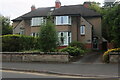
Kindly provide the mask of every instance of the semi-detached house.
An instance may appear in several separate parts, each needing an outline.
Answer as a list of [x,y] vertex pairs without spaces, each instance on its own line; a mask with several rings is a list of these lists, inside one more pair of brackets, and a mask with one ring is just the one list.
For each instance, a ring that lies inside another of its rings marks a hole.
[[52,15],[54,19],[54,24],[57,26],[55,27],[58,33],[59,40],[61,44],[62,47],[67,46],[68,46],[70,42],[74,41],[78,41],[85,44],[86,48],[93,49],[100,49],[101,47],[102,41],[101,24],[101,15],[98,13],[86,7],[86,3],[84,7],[84,5],[77,5],[61,6],[61,2],[58,0],[56,0],[55,3],[55,7],[49,7],[37,8],[36,10],[35,6],[33,6],[31,7],[31,11],[17,18],[12,20],[13,22],[13,33],[16,34],[20,34],[24,35],[33,36],[37,37],[42,23],[46,21],[47,15],[50,14]]

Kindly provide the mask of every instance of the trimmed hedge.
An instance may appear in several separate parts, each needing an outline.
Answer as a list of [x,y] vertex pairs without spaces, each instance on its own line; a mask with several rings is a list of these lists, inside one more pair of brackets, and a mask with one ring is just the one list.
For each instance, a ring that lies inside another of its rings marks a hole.
[[2,50],[3,52],[7,51],[12,52],[25,50],[38,49],[39,47],[37,42],[37,38],[29,36],[17,35],[5,35],[1,36],[2,38]]
[[113,51],[120,51],[120,48],[116,48],[114,49],[110,49],[103,54],[103,61],[107,63],[109,63],[109,53]]
[[60,48],[60,52],[68,52],[70,54],[68,55],[74,56],[83,55],[83,54],[85,51],[79,48],[68,46],[70,47],[68,47],[61,49]]

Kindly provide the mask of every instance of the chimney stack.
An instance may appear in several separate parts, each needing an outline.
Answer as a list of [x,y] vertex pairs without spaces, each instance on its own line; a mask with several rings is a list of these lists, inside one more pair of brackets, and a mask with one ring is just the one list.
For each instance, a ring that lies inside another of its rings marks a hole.
[[34,4],[33,6],[32,4],[31,9],[31,11],[34,11],[36,9]]
[[61,2],[58,0],[56,0],[55,3],[55,8],[60,8],[61,6]]
[[89,8],[89,7],[91,4],[91,2],[84,2],[83,6],[87,8]]

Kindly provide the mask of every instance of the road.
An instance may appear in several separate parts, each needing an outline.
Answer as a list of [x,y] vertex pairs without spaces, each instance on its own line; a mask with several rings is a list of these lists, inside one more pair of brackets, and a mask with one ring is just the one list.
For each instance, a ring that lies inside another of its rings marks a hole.
[[2,71],[2,77],[3,79],[1,80],[26,80],[24,79],[30,80],[28,79],[33,80],[42,80],[42,79],[46,80],[50,79],[51,80],[73,80],[74,79],[75,80],[79,80],[77,79],[82,80],[119,80],[115,78],[111,79],[103,79],[97,78],[83,77],[71,76],[57,75],[50,74],[40,73],[35,73],[27,72],[15,71],[5,70],[0,70],[0,73]]
[[[2,78],[90,78],[88,77],[83,77],[71,76],[59,75],[53,74],[39,73],[28,72],[18,71],[6,70],[1,70],[0,73],[2,71]],[[94,77],[93,76],[93,78],[94,78]]]

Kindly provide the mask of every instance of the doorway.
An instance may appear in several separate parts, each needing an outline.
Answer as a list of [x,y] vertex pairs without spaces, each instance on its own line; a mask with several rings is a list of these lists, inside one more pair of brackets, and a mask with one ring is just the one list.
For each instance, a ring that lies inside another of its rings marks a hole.
[[93,37],[93,50],[98,50],[99,48],[99,46],[98,37]]

